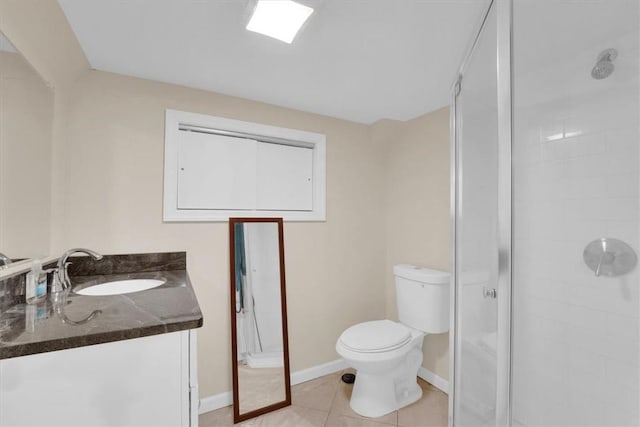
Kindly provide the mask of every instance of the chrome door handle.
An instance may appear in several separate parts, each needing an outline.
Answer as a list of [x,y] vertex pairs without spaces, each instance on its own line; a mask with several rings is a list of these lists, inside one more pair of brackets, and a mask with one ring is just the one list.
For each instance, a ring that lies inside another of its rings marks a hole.
[[484,298],[489,298],[496,299],[497,297],[497,290],[493,288],[489,288],[483,287],[483,294]]

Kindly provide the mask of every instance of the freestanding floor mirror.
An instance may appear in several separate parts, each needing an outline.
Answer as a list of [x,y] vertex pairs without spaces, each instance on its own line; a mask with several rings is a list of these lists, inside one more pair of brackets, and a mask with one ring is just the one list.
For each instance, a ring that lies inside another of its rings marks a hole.
[[231,326],[233,375],[234,423],[243,421],[286,406],[291,405],[290,376],[286,308],[283,232],[283,222],[281,218],[230,218],[230,264]]

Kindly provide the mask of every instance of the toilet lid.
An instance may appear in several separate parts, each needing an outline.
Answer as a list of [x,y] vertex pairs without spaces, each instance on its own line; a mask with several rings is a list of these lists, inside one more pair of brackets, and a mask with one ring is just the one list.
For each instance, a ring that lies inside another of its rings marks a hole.
[[353,326],[344,331],[340,338],[341,342],[347,349],[358,352],[380,352],[392,350],[406,344],[411,338],[411,333],[409,329],[403,325],[389,320],[379,320],[361,323]]

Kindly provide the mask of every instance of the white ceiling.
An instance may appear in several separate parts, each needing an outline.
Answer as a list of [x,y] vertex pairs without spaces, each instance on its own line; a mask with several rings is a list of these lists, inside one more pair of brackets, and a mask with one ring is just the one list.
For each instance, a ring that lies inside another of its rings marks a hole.
[[92,67],[96,69],[202,89],[368,124],[384,118],[407,120],[448,104],[451,83],[477,22],[486,6],[488,0],[307,0],[317,8],[291,45],[245,30],[249,9],[248,0],[58,0]]

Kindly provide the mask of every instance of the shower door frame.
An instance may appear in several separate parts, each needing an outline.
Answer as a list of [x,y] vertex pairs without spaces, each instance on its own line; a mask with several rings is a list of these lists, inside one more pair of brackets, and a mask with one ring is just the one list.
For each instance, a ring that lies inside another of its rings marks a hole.
[[449,427],[455,427],[456,378],[459,374],[456,359],[457,352],[461,350],[460,313],[458,306],[457,240],[457,221],[459,217],[460,195],[458,187],[462,173],[462,166],[458,160],[459,144],[456,119],[458,107],[457,98],[461,91],[466,69],[475,50],[492,8],[495,7],[497,28],[497,56],[498,158],[498,233],[496,243],[498,254],[498,279],[497,283],[498,299],[498,323],[496,393],[496,427],[511,426],[512,322],[512,175],[512,19],[513,0],[490,0],[479,24],[474,32],[474,37],[461,65],[451,91],[450,135],[451,145],[450,167],[451,171],[451,287],[450,310],[451,315],[450,336]]

